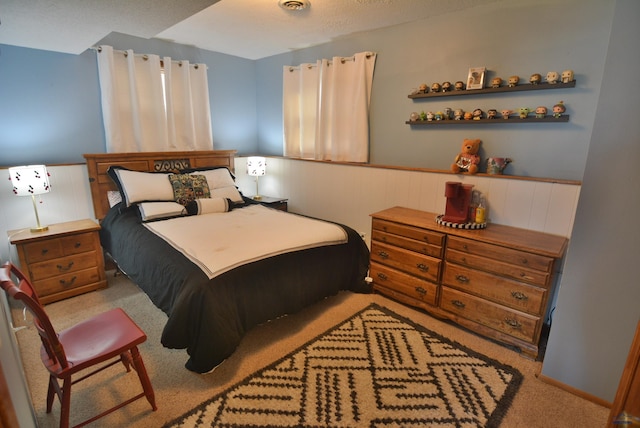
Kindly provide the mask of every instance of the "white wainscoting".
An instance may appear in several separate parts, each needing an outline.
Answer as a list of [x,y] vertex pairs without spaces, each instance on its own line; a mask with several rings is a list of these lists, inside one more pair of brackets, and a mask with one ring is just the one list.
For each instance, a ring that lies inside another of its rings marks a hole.
[[[267,173],[259,179],[260,194],[288,198],[290,211],[338,222],[345,224],[365,234],[368,244],[371,224],[370,214],[394,206],[403,206],[435,213],[443,213],[446,201],[444,194],[445,182],[458,181],[472,185],[486,196],[488,204],[488,218],[491,222],[570,237],[580,192],[579,185],[512,179],[399,170],[304,161],[279,158],[267,158]],[[244,195],[255,195],[254,178],[246,175],[246,158],[238,157],[235,162],[237,182]]]

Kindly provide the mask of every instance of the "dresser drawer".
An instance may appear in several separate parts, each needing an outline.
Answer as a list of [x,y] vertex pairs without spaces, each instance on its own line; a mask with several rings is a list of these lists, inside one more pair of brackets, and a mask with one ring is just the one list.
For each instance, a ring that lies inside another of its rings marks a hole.
[[101,279],[98,267],[94,267],[88,269],[72,272],[57,276],[48,278],[43,280],[35,281],[34,285],[40,297],[44,297],[50,295],[97,282]]
[[441,247],[444,245],[444,240],[445,234],[440,233],[412,226],[390,222],[385,220],[373,219],[372,224],[372,229],[397,235],[420,241],[424,243]]
[[29,269],[31,280],[35,282],[44,279],[51,277],[65,274],[89,268],[98,266],[97,255],[95,251],[91,251],[53,260],[46,261],[30,264]]
[[28,263],[34,263],[42,261],[55,259],[61,257],[94,250],[97,237],[97,233],[91,232],[67,236],[54,240],[49,240],[30,243],[23,246]]
[[433,257],[440,258],[442,257],[443,247],[426,243],[425,242],[407,238],[402,236],[388,233],[377,230],[372,230],[372,239],[403,248]]
[[455,250],[448,248],[446,254],[446,260],[450,262],[454,262],[461,265],[472,267],[502,275],[524,282],[543,287],[548,287],[551,274],[543,271],[529,269],[516,265],[510,264],[476,255]]
[[465,318],[525,341],[535,343],[540,319],[539,317],[532,316],[480,298],[443,286],[441,292],[440,307],[445,310],[456,314]]
[[541,315],[544,309],[546,290],[509,279],[446,262],[444,268],[442,283],[480,297],[535,315]]
[[438,282],[440,274],[441,260],[420,254],[407,250],[391,246],[376,241],[372,241],[371,256],[371,260],[385,265],[390,266],[415,276],[434,282]]
[[447,248],[496,260],[526,268],[546,272],[551,272],[554,260],[553,258],[495,245],[458,237],[450,236],[447,243]]
[[382,287],[393,290],[434,306],[437,304],[437,292],[438,288],[437,284],[430,282],[396,270],[377,263],[371,263],[370,275],[373,279],[374,287]]

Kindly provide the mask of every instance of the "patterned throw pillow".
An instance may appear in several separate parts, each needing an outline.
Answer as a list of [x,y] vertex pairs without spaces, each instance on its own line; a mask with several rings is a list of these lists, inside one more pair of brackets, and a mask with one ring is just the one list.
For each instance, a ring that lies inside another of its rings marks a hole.
[[185,206],[190,202],[196,199],[203,198],[209,198],[211,195],[205,175],[183,174],[169,174],[169,178],[173,191],[175,201]]

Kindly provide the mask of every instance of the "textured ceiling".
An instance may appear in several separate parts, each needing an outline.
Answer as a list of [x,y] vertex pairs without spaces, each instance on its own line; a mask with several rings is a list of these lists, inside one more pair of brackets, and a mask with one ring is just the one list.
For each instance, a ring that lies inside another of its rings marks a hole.
[[278,0],[56,0],[3,0],[0,10],[0,43],[32,48],[79,54],[113,31],[143,38],[157,38],[250,59],[257,59],[326,42],[350,34],[399,24],[453,12],[500,0],[309,0],[310,7],[302,11],[284,10],[278,7]]

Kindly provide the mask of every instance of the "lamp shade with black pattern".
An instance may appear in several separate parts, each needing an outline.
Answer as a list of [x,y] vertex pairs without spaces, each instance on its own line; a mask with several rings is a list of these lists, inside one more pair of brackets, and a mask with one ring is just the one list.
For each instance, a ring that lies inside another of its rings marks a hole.
[[13,192],[18,196],[31,196],[35,213],[37,226],[31,229],[32,232],[39,232],[48,230],[48,226],[41,226],[35,196],[38,195],[48,193],[50,190],[49,175],[45,165],[28,165],[9,168],[10,179],[13,187]]

